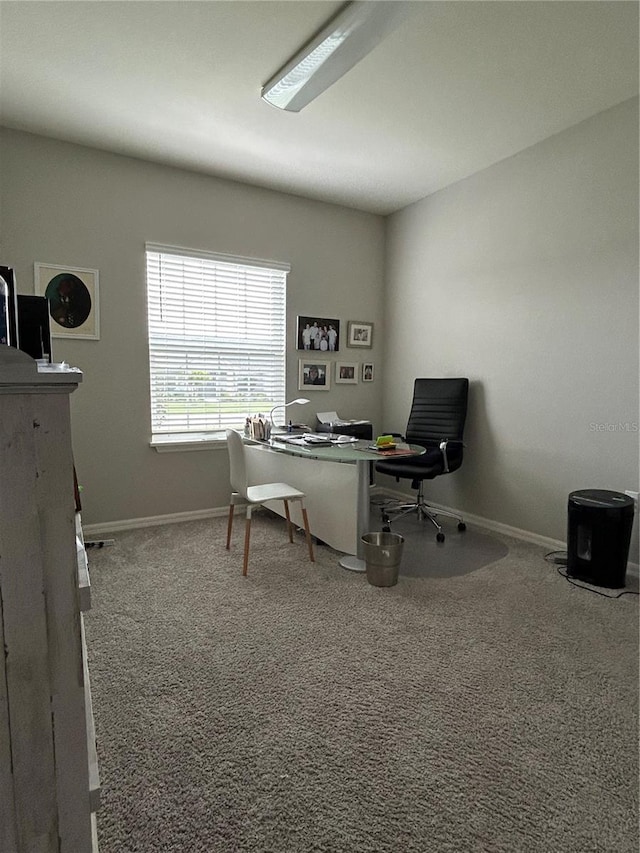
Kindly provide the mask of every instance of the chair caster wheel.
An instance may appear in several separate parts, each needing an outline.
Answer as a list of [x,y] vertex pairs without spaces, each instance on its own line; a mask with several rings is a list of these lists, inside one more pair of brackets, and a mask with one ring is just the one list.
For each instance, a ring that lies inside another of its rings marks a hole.
[[466,524],[463,522],[459,522],[457,527],[458,531],[463,532],[466,530]]
[[436,536],[436,541],[440,543],[441,543],[445,541],[445,536],[443,533],[439,532]]

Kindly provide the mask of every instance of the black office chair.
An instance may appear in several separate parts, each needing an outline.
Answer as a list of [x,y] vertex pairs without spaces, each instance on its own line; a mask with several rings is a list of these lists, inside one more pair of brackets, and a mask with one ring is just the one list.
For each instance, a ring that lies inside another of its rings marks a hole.
[[405,436],[396,435],[411,444],[421,445],[426,448],[426,453],[421,456],[385,460],[375,463],[376,471],[395,477],[398,483],[401,479],[410,479],[412,488],[417,490],[416,500],[408,503],[395,501],[381,506],[383,530],[390,530],[390,522],[415,511],[420,520],[429,519],[437,529],[436,540],[442,543],[446,538],[437,519],[439,515],[449,516],[458,520],[458,530],[465,531],[466,525],[459,515],[443,510],[434,511],[425,501],[423,491],[423,481],[456,471],[461,465],[463,458],[463,431],[466,418],[469,382],[467,378],[419,378],[415,380],[413,400]]

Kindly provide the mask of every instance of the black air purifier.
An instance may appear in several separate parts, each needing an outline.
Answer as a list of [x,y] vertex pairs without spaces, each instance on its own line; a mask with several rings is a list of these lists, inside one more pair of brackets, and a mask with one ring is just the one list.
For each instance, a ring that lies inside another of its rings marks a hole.
[[634,516],[634,500],[621,493],[604,490],[582,490],[570,493],[568,501],[568,530],[567,575],[601,587],[620,588],[625,586],[627,563]]

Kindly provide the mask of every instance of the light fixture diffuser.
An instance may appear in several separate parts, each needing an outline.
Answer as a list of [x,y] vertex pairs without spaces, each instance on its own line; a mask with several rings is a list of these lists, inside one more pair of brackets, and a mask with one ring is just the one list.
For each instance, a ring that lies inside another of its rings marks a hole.
[[413,4],[397,0],[355,0],[346,4],[312,40],[280,69],[262,88],[262,98],[274,106],[289,111],[298,112],[335,82],[373,49],[404,20]]

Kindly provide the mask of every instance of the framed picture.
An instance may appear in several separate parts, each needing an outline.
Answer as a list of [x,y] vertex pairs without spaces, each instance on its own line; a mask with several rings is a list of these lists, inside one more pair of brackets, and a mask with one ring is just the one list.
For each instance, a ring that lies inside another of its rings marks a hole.
[[299,359],[299,390],[329,390],[330,386],[330,367],[329,362],[303,359]]
[[353,384],[358,384],[358,363],[336,362],[335,369],[336,370],[335,379],[336,383]]
[[96,340],[100,339],[99,316],[99,270],[34,263],[35,294],[47,297],[51,322],[51,336],[59,338],[70,338]]
[[339,351],[340,333],[340,321],[336,319],[330,319],[314,316],[297,316],[297,349],[321,352],[335,352]]
[[366,362],[362,364],[362,381],[365,382],[373,381],[374,377],[374,364]]
[[354,321],[348,321],[348,331],[347,346],[352,347],[365,347],[370,348],[372,345],[373,327],[373,323]]

